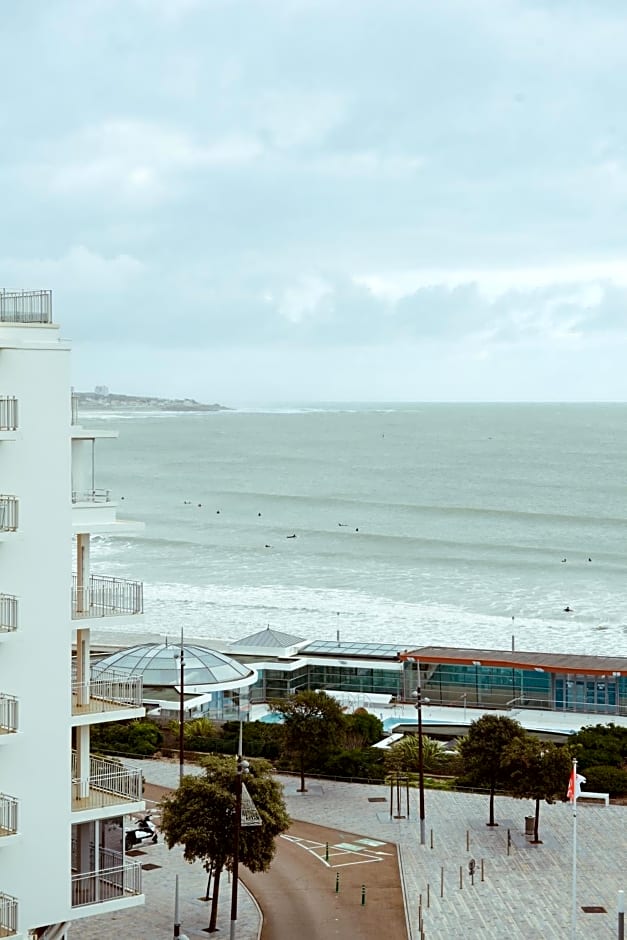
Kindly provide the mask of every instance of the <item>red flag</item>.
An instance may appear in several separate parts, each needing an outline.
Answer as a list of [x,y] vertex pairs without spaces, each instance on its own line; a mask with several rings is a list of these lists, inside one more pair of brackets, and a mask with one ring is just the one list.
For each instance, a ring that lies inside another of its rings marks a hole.
[[576,773],[575,766],[573,766],[569,781],[567,793],[567,799],[572,802],[575,802],[577,798],[581,795],[581,784],[586,782],[586,777]]

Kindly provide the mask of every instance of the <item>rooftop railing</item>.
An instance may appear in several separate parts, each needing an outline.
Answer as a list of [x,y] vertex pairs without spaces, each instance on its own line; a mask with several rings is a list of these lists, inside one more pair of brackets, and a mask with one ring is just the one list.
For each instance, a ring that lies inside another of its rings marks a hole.
[[80,424],[79,413],[79,397],[76,393],[72,392],[71,395],[71,424],[74,426]]
[[17,429],[18,425],[18,402],[16,397],[4,396],[0,396],[0,431],[13,431]]
[[0,632],[11,632],[17,630],[18,602],[15,596],[4,594],[0,594]]
[[18,526],[18,498],[12,495],[0,495],[0,531],[16,531]]
[[94,904],[121,898],[141,895],[142,891],[141,882],[141,863],[132,861],[121,861],[119,864],[93,872],[80,873],[72,875],[72,907]]
[[18,800],[5,794],[0,794],[0,836],[4,836],[17,833],[18,829]]
[[125,801],[138,803],[142,798],[142,775],[139,769],[128,770],[116,762],[91,756],[89,762],[89,778],[78,778],[78,752],[72,751],[72,794],[73,808],[77,809],[102,807]]
[[17,732],[18,728],[18,699],[14,696],[3,693],[0,693],[0,733],[10,733]]
[[52,292],[48,290],[31,290],[9,291],[5,289],[0,289],[0,322],[13,323],[52,323]]
[[88,681],[81,683],[74,681],[72,688],[73,694],[76,698],[76,708],[91,711],[97,711],[108,705],[121,706],[141,707],[143,703],[143,680],[142,676],[124,674],[109,670],[104,670],[99,673],[92,674],[92,678]]
[[91,576],[87,584],[79,585],[77,575],[73,575],[72,590],[72,619],[126,615],[134,615],[143,613],[143,583],[129,580],[98,576]]
[[95,503],[105,503],[110,502],[111,498],[110,491],[105,489],[91,489],[93,490],[81,491],[72,491],[72,503],[84,502]]
[[18,902],[16,898],[4,893],[0,892],[0,937],[9,937],[17,935],[18,909]]

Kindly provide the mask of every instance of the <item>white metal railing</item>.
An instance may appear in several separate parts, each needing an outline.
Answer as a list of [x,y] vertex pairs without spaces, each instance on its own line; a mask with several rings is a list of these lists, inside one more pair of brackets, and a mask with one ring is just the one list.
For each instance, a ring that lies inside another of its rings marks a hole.
[[90,806],[105,806],[111,803],[111,796],[119,797],[121,801],[127,801],[136,802],[142,800],[142,775],[140,770],[136,769],[128,770],[117,762],[90,756],[89,765],[89,778],[78,778],[78,755],[76,751],[72,751],[72,800],[88,800]]
[[72,581],[72,619],[119,615],[134,615],[143,613],[143,582],[100,576],[91,576],[87,584],[79,585],[76,573]]
[[0,594],[0,632],[11,632],[17,630],[17,613],[18,605],[17,598],[11,595]]
[[4,693],[0,693],[0,729],[5,732],[16,732],[18,728],[18,699],[14,696]]
[[13,431],[17,429],[18,425],[18,405],[17,398],[8,396],[0,396],[0,431]]
[[0,932],[0,936],[9,937],[17,934],[17,924],[18,918],[17,914],[18,908],[18,902],[16,898],[4,893],[0,892]]
[[92,672],[91,680],[81,683],[74,681],[71,689],[76,696],[78,705],[87,705],[91,699],[115,704],[142,707],[143,701],[143,676],[118,673],[112,670],[104,670],[100,672]]
[[92,872],[72,874],[72,907],[99,903],[124,897],[141,895],[141,864],[132,860],[112,867]]
[[109,490],[105,489],[94,489],[86,491],[72,491],[72,503],[84,502],[95,503],[106,503],[111,501],[111,495]]
[[78,394],[72,391],[71,396],[71,425],[76,426],[80,424],[79,413],[79,404],[80,400]]
[[18,801],[13,797],[4,794],[0,794],[0,830],[3,835],[17,833],[18,829]]
[[52,292],[48,290],[12,290],[0,289],[0,321],[14,323],[52,323]]
[[12,495],[0,495],[0,531],[16,531],[18,524],[18,498]]

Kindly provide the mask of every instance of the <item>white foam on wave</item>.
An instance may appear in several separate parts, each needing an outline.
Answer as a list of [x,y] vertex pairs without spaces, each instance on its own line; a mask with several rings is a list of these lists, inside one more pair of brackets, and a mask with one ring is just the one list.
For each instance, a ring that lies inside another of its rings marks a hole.
[[[331,590],[271,585],[244,587],[212,583],[203,587],[177,583],[146,586],[146,627],[156,632],[171,632],[173,624],[190,635],[236,639],[249,635],[267,626],[308,639],[334,639],[338,630],[343,640],[395,643],[401,648],[426,645],[435,645],[508,650],[515,632],[517,649],[600,654],[598,624],[581,618],[568,621],[566,615],[552,618],[519,618],[513,630],[511,619],[502,615],[483,615],[448,604],[406,602],[350,590]],[[627,629],[620,624],[608,624],[603,634],[603,645],[612,650],[613,655],[627,655]]]

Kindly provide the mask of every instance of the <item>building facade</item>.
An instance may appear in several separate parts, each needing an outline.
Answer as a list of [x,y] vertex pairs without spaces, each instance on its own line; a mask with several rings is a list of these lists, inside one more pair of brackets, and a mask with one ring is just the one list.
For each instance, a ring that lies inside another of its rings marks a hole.
[[[143,809],[140,774],[125,771],[119,764],[90,756],[90,728],[98,722],[143,716],[141,684],[132,677],[102,674],[92,681],[89,659],[90,627],[108,617],[136,617],[142,614],[142,585],[92,573],[90,561],[90,538],[97,533],[127,532],[129,524],[117,520],[115,502],[95,485],[95,447],[97,439],[111,433],[82,429],[72,404],[70,384],[70,350],[53,321],[50,291],[0,291],[0,660],[0,936],[48,940],[66,938],[73,919],[142,903],[140,866],[123,856],[123,815]],[[72,664],[73,640],[78,648],[74,670]]]

